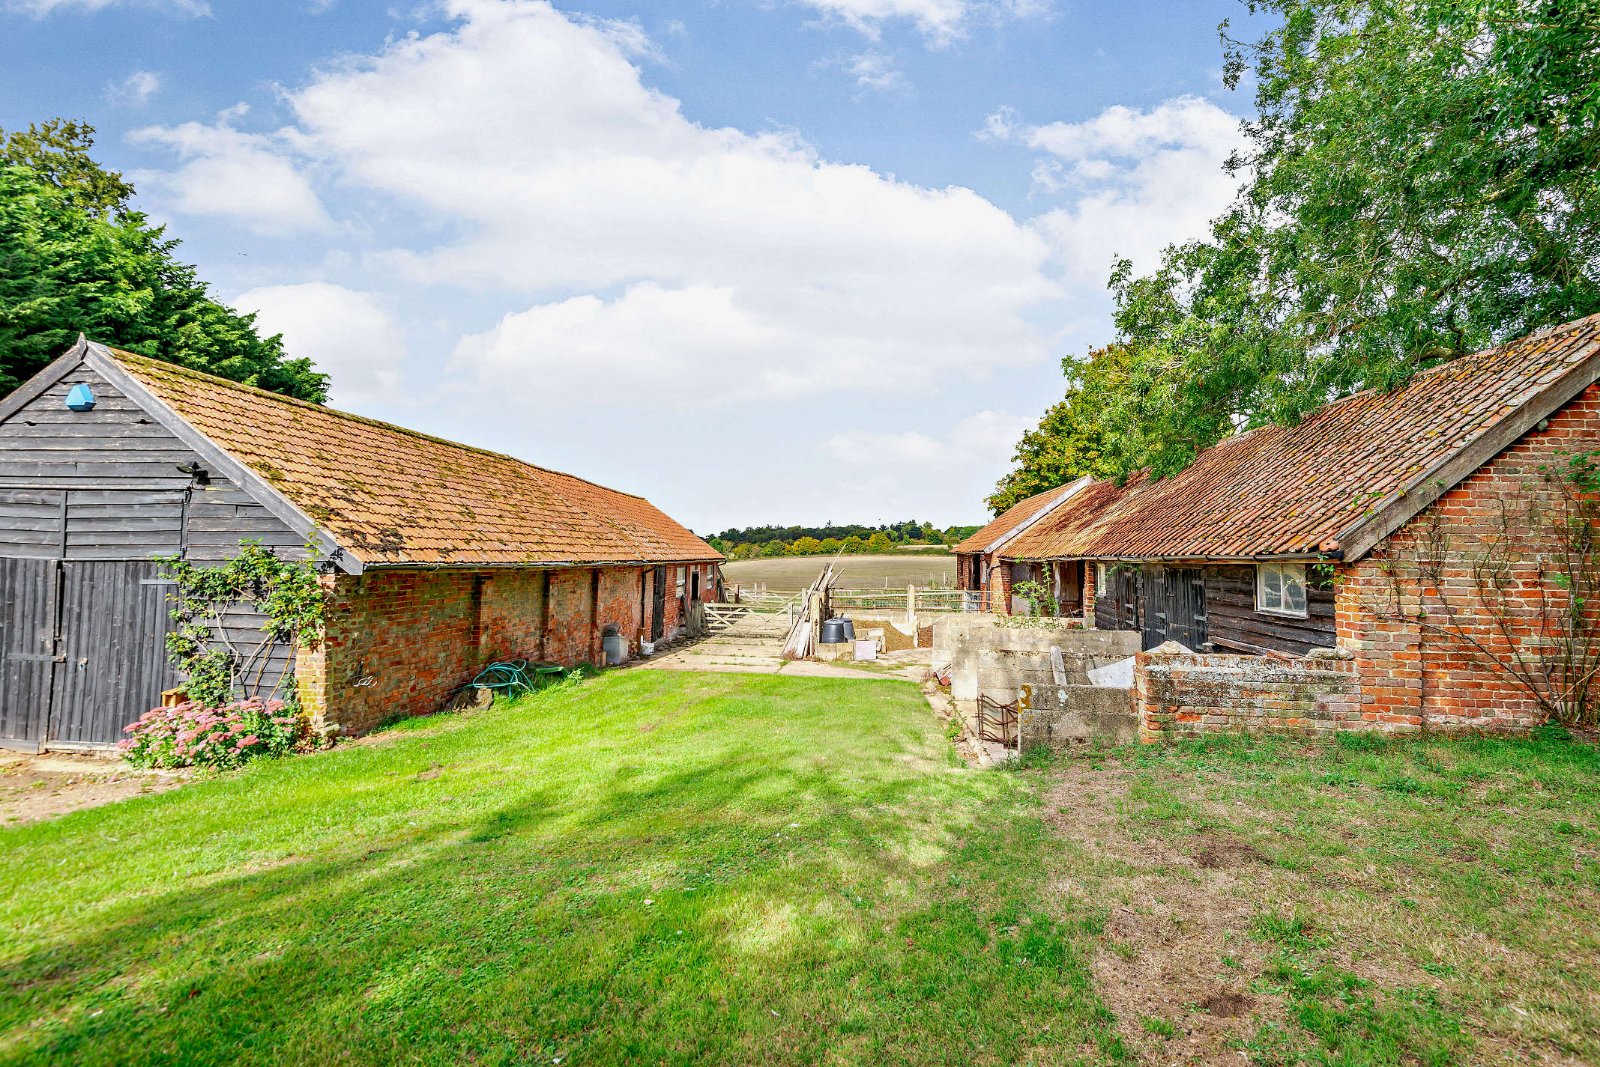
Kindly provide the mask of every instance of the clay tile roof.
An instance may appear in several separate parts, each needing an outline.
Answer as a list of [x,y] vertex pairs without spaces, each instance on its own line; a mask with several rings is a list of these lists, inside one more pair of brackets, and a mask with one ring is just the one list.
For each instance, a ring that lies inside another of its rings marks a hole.
[[1594,380],[1592,359],[1600,350],[1600,316],[1592,316],[1418,373],[1405,388],[1390,392],[1366,391],[1325,406],[1293,426],[1269,425],[1232,437],[1202,452],[1188,468],[1169,478],[1152,481],[1139,474],[1122,487],[1100,482],[1075,495],[1073,501],[1017,537],[1002,554],[1017,559],[1075,558],[1196,559],[1330,554],[1342,550],[1337,537],[1371,515],[1379,503],[1401,498],[1436,467],[1470,447],[1527,404],[1580,380],[1578,388]]
[[297,400],[117,350],[107,350],[119,365],[196,429],[258,475],[366,565],[429,564],[480,565],[702,561],[722,558],[714,549],[644,499],[502,455]]
[[1025,499],[1015,504],[989,523],[955,546],[951,551],[964,554],[981,553],[1002,542],[1012,534],[1044,514],[1071,494],[1080,484],[1075,482],[1053,488]]

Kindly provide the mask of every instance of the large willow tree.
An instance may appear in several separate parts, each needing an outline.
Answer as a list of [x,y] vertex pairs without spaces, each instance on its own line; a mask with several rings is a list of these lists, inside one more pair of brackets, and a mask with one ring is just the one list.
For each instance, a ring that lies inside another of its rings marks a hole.
[[[1244,182],[1237,200],[1213,225],[1210,239],[1168,249],[1155,273],[1138,277],[1125,262],[1112,275],[1119,366],[1114,373],[1093,374],[1094,355],[1064,361],[1072,387],[1062,405],[1035,434],[1051,434],[1051,420],[1094,442],[1095,464],[1056,471],[1050,478],[1151,468],[1157,476],[1173,473],[1235,426],[1292,420],[1335,397],[1369,387],[1393,388],[1421,369],[1536,329],[1600,311],[1600,0],[1262,0],[1248,6],[1278,27],[1253,43],[1223,35],[1229,86],[1254,83],[1256,116],[1245,124],[1248,148],[1228,165]],[[1048,480],[1031,468],[1040,441],[1025,441],[1015,471],[1002,481],[990,504],[1001,508]]]

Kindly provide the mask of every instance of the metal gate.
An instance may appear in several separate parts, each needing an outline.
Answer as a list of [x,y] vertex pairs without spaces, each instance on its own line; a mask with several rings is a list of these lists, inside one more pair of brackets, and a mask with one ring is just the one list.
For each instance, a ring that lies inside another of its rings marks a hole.
[[1205,593],[1203,572],[1195,568],[1182,568],[1147,564],[1142,571],[1142,646],[1146,651],[1170,640],[1179,642],[1191,650],[1199,650],[1208,638]]

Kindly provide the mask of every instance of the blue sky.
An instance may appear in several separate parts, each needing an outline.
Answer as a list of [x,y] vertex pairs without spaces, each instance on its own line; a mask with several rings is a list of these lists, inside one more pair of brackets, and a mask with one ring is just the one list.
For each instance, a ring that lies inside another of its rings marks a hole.
[[686,0],[547,4],[536,0],[0,0],[0,127],[66,114],[99,127],[99,157],[133,177],[144,209],[167,224],[216,291],[334,373],[334,405],[496,449],[646,495],[701,532],[761,522],[976,521],[1020,431],[1061,395],[1060,356],[1110,339],[1104,280],[1113,254],[1149,265],[1163,244],[1200,235],[1234,188],[1221,169],[1249,100],[1221,89],[1217,22],[1250,30],[1242,5],[1230,0],[1085,4],[1059,0]]

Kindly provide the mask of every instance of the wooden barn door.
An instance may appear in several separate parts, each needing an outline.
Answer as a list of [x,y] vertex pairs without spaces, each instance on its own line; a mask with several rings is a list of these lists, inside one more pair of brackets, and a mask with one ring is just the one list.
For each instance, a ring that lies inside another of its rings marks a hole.
[[1142,572],[1144,618],[1142,629],[1142,645],[1146,651],[1170,640],[1179,642],[1191,650],[1199,650],[1208,638],[1203,571],[1196,568],[1171,567],[1160,565],[1146,565]]
[[172,626],[167,598],[171,585],[159,578],[157,565],[147,561],[90,561],[68,560],[62,562],[60,655],[57,662],[48,741],[54,748],[111,744],[124,736],[123,728],[159,702],[162,691],[177,684],[177,676],[166,656],[165,638]]
[[82,748],[110,745],[123,738],[123,728],[159,702],[162,691],[178,680],[167,659],[164,639],[171,626],[167,590],[149,556],[181,552],[184,523],[184,494],[180,491],[101,489],[0,491],[0,623],[0,744],[35,751],[41,747]]
[[650,630],[652,641],[660,640],[664,633],[666,597],[667,567],[658,566],[653,569],[652,580],[652,612]]
[[54,661],[59,598],[58,563],[55,559],[19,558],[0,558],[0,683],[0,740],[6,747],[38,752],[46,734]]

